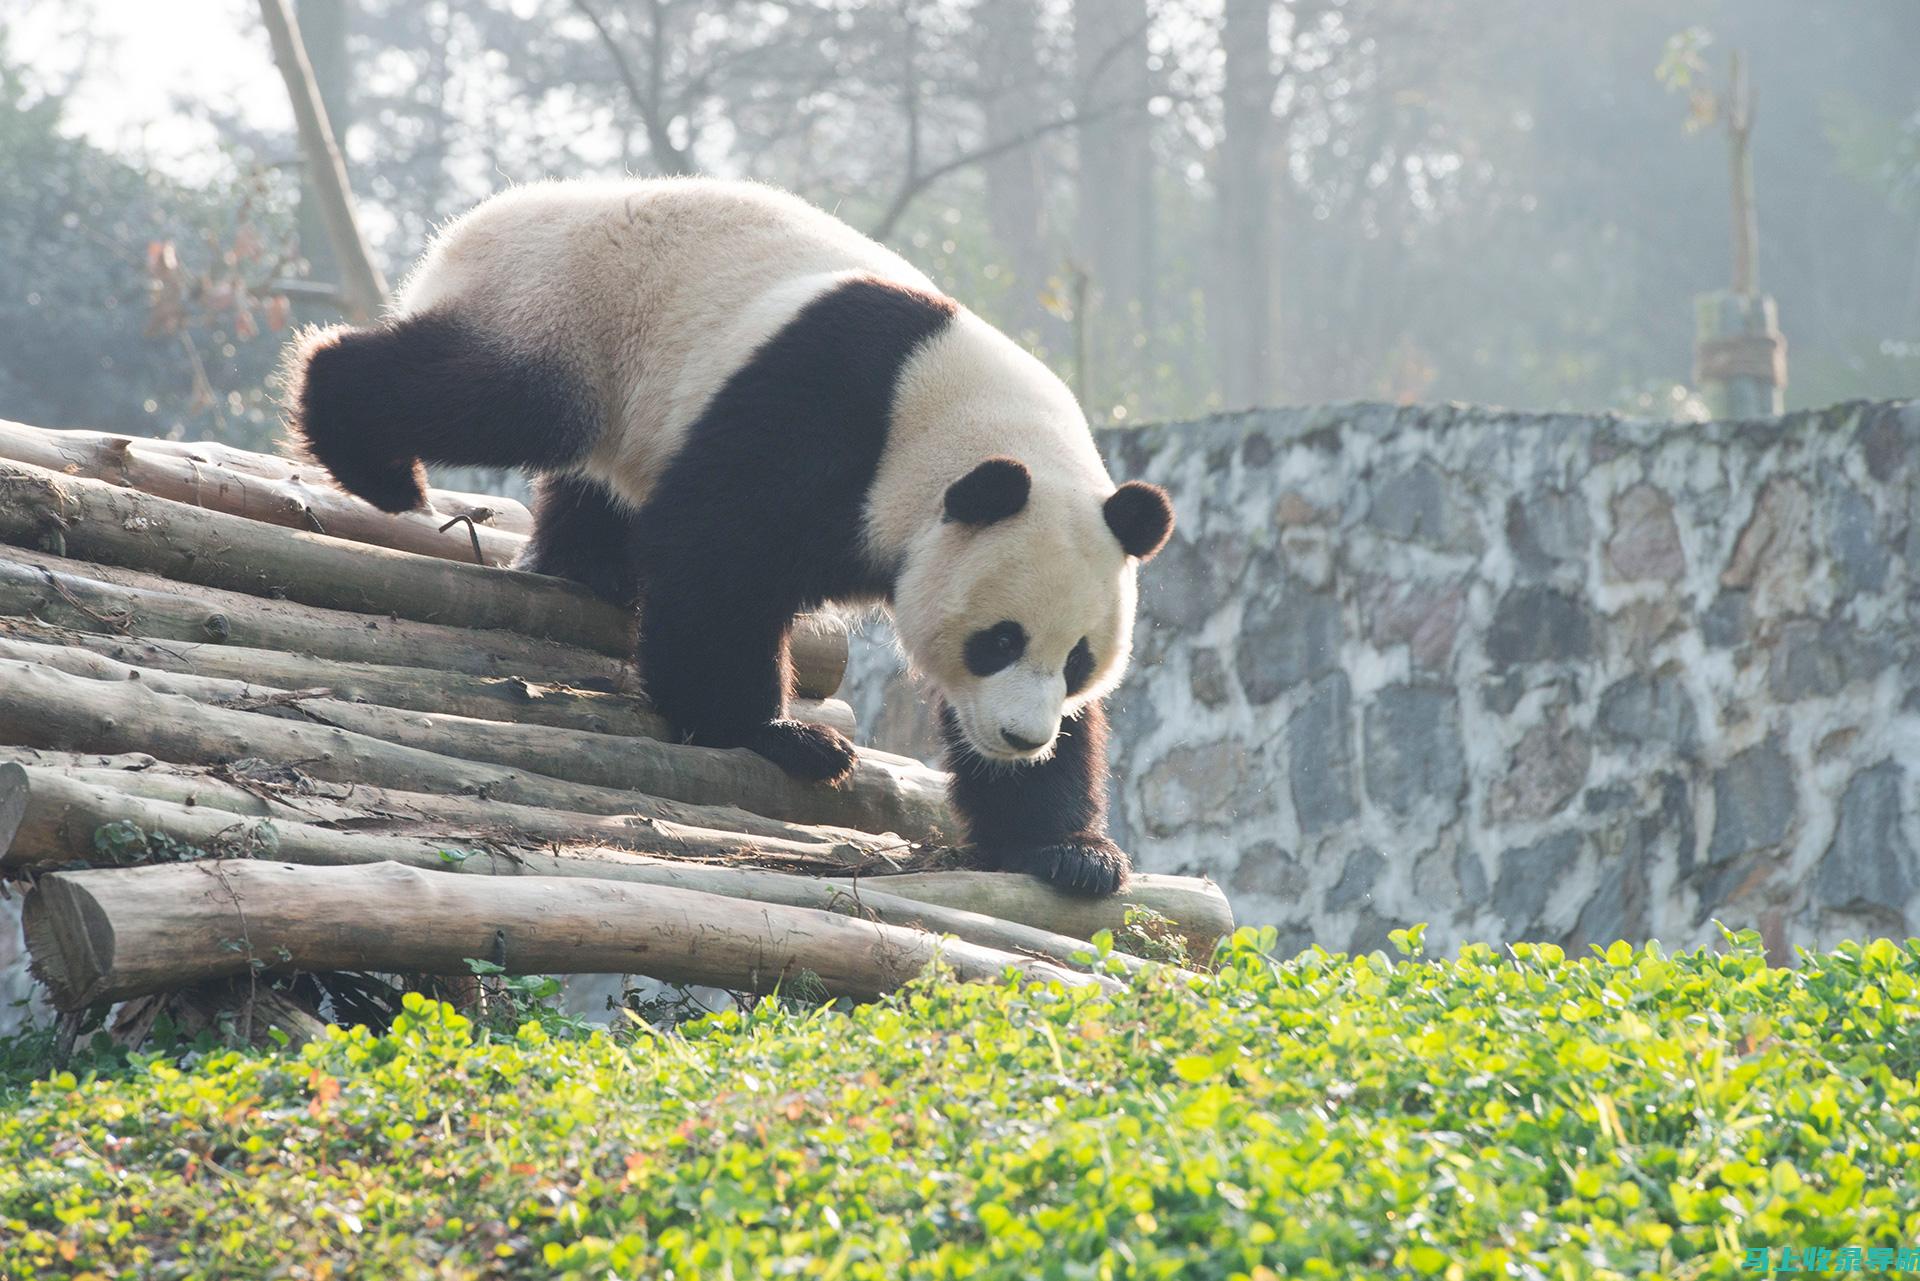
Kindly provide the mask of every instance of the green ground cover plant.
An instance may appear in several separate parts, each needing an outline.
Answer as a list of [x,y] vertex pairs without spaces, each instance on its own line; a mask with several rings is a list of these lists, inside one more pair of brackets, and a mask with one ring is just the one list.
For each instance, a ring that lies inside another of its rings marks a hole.
[[1622,944],[1576,959],[1551,946],[1468,947],[1455,959],[1266,955],[1273,936],[1242,930],[1202,980],[1161,969],[1123,995],[926,980],[891,1000],[850,1010],[773,1001],[661,1031],[559,1037],[538,1020],[498,1033],[416,995],[389,1031],[339,1030],[296,1053],[203,1049],[135,1055],[13,1082],[0,1098],[0,1276],[50,1277],[1084,1278],[1752,1276],[1744,1251],[1778,1246],[1887,1249],[1920,1244],[1920,941],[1850,944],[1787,969],[1767,966],[1752,934],[1727,935],[1727,947],[1672,955]]

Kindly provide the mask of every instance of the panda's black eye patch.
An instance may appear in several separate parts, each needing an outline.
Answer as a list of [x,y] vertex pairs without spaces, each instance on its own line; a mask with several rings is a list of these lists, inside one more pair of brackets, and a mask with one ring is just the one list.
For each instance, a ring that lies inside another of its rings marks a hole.
[[969,671],[975,676],[984,677],[999,672],[1018,660],[1025,652],[1027,638],[1023,628],[1016,622],[1008,620],[977,631],[968,637],[964,646],[964,660]]
[[1088,639],[1083,636],[1074,647],[1067,658],[1063,671],[1069,695],[1075,694],[1084,689],[1090,680],[1094,669],[1094,658]]

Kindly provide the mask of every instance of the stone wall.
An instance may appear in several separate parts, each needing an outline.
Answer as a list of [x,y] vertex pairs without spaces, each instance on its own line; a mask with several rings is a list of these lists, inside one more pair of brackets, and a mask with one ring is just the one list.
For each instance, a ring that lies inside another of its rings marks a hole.
[[[1428,921],[1430,946],[1543,938],[1573,945],[1654,936],[1677,946],[1713,937],[1712,918],[1760,929],[1778,958],[1793,944],[1920,930],[1920,652],[1912,633],[1920,603],[1920,405],[1850,405],[1758,423],[1685,424],[1446,407],[1353,406],[1260,412],[1102,435],[1114,475],[1168,485],[1180,515],[1175,540],[1144,572],[1134,672],[1114,703],[1115,827],[1144,869],[1208,873],[1225,883],[1243,920],[1280,926],[1284,945],[1372,950],[1399,924]],[[850,695],[877,744],[922,755],[931,749],[925,712],[875,626],[857,646]]]

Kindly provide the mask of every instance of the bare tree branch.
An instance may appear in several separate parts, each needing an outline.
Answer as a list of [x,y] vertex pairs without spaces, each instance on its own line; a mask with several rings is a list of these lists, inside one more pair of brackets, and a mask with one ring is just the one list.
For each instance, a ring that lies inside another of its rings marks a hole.
[[[922,141],[918,91],[919,78],[915,73],[916,28],[910,11],[902,12],[906,31],[906,55],[902,79],[904,109],[908,125],[905,175],[892,201],[867,234],[882,241],[892,234],[911,205],[932,186],[954,173],[987,162],[1030,145],[1047,136],[1146,106],[1145,102],[1118,102],[1099,107],[1084,107],[963,152],[930,169],[922,169]],[[1089,69],[1088,82],[1098,77],[1151,23],[1151,15],[1147,22],[1136,24],[1107,46]]]
[[891,234],[912,203],[938,182],[955,173],[1033,144],[1045,137],[1128,111],[1139,104],[1124,103],[1081,111],[1073,111],[959,154],[931,168],[916,172],[910,163],[908,173],[887,210],[867,233],[875,239],[883,240]]
[[573,0],[574,6],[590,23],[615,67],[631,104],[647,133],[650,151],[656,167],[670,174],[688,174],[695,170],[689,153],[673,143],[667,121],[661,118],[660,103],[664,66],[661,5],[657,0],[652,1],[653,28],[649,42],[651,84],[643,86],[630,60],[613,33],[588,0]]

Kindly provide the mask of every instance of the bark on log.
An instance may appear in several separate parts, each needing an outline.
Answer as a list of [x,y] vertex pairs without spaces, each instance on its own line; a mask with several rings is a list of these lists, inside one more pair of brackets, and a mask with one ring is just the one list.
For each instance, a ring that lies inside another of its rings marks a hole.
[[998,980],[1010,967],[1030,980],[1118,989],[1115,980],[916,930],[785,905],[753,904],[683,889],[595,880],[447,876],[389,863],[355,867],[307,868],[275,862],[240,860],[56,873],[41,878],[26,899],[23,917],[33,968],[62,1010],[129,998],[209,979],[280,970],[466,973],[468,959],[491,960],[512,973],[633,973],[676,982],[764,992],[810,975],[828,994],[870,998],[914,979],[938,958],[964,980]]
[[[337,729],[202,705],[180,697],[153,693],[132,682],[99,683],[30,664],[0,659],[0,705],[8,708],[9,737],[19,746],[102,753],[143,752],[183,764],[215,764],[248,757],[294,765],[315,777],[348,784],[371,778],[401,789],[455,795],[479,794],[494,800],[591,813],[636,813],[693,826],[758,835],[787,836],[793,823],[730,805],[697,805],[449,757]],[[742,781],[776,767],[748,752],[674,748],[697,755],[715,770]],[[931,800],[915,794],[920,781],[904,775],[894,796],[876,798],[911,817],[927,817]],[[828,794],[802,807],[811,812],[848,807]],[[932,831],[909,834],[910,838],[940,843]]]
[[[321,698],[402,710],[674,741],[670,728],[641,698],[507,678],[477,677],[428,669],[331,662],[268,650],[201,646],[179,649],[140,639],[89,635],[23,620],[0,617],[0,657],[35,662],[93,680],[142,680],[146,688],[219,705],[295,691],[325,691]],[[790,715],[854,734],[852,708],[838,700],[795,699]]]
[[[472,629],[316,607],[207,587],[190,587],[144,571],[90,563],[18,547],[0,547],[0,615],[34,618],[82,632],[278,650],[339,660],[546,681],[599,690],[636,691],[640,683],[636,666],[624,659],[508,631]],[[806,618],[797,623],[791,654],[797,694],[809,698],[827,698],[838,688],[848,661],[846,634],[828,619]]]
[[[791,827],[787,836],[750,835],[632,814],[581,815],[469,798],[451,798],[362,786],[342,787],[339,795],[308,795],[168,770],[99,769],[66,765],[59,754],[0,748],[14,759],[0,766],[0,813],[17,806],[21,812],[10,846],[0,843],[0,868],[26,870],[102,859],[96,836],[107,825],[123,823],[208,852],[273,854],[301,863],[329,864],[393,860],[430,868],[460,866],[508,874],[538,870],[550,875],[551,846],[624,856],[649,853],[685,859],[730,860],[831,872],[882,871],[896,866],[886,839],[830,828]],[[367,857],[364,839],[384,840],[377,857]]]
[[[474,563],[477,542],[484,565],[508,567],[526,546],[525,537],[494,526],[488,509],[447,495],[448,512],[436,500],[433,511],[390,515],[334,487],[319,468],[290,466],[280,476],[237,470],[204,457],[154,447],[156,442],[134,437],[82,431],[53,432],[0,419],[0,458],[36,466],[64,475],[89,478],[195,506],[270,524],[465,563]],[[474,523],[458,523],[444,531],[440,528],[463,514]]]
[[[339,830],[275,813],[263,824],[220,809],[140,799],[68,770],[0,766],[0,804],[6,801],[10,779],[24,775],[29,804],[11,852],[0,846],[0,866],[41,870],[77,862],[100,861],[93,836],[101,827],[123,822],[217,856],[246,855],[308,866],[345,866],[393,862],[425,870],[505,876],[573,877],[677,887],[739,899],[832,911],[947,934],[986,946],[1027,953],[1071,965],[1091,950],[1085,940],[971,911],[966,904],[992,887],[994,898],[1047,897],[1048,889],[1033,878],[979,871],[957,874],[944,885],[949,901],[907,898],[886,893],[887,876],[832,879],[720,862],[689,862],[689,858],[807,862],[813,851],[795,844],[656,827],[624,848],[590,845],[535,849],[536,836],[516,830],[508,845],[467,847],[465,835],[448,832]],[[1143,963],[1136,958],[1116,953],[1130,973]],[[1022,882],[1009,893],[995,881]],[[650,850],[670,858],[649,857],[637,850]]]

